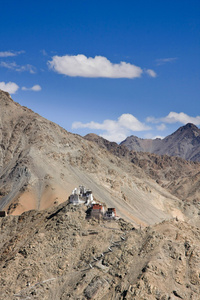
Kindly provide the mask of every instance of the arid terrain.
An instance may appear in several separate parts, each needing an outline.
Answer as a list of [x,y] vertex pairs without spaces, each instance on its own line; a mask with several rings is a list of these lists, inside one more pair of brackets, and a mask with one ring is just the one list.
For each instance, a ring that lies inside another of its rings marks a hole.
[[[126,146],[110,142],[94,134],[83,137],[68,132],[56,124],[45,119],[29,109],[14,102],[9,94],[0,90],[0,210],[6,211],[8,216],[0,218],[0,300],[35,299],[49,299],[56,300],[75,299],[79,300],[94,299],[176,300],[181,299],[199,300],[200,291],[200,234],[199,230],[200,200],[200,162],[191,161],[175,156],[163,155],[131,150]],[[71,206],[67,200],[73,189],[81,184],[92,190],[95,200],[115,208],[120,219],[111,221],[86,219],[86,206]],[[181,140],[182,132],[190,132],[196,130],[193,126],[187,125],[179,131]]]
[[36,211],[25,212],[20,216],[9,216],[0,220],[1,236],[0,260],[1,276],[0,282],[1,288],[1,294],[0,299],[10,300],[25,299],[105,299],[133,299],[137,300],[170,299],[176,300],[181,299],[189,299],[198,300],[200,292],[200,234],[199,229],[181,221],[175,220],[165,221],[142,230],[135,229],[132,225],[123,220],[108,222],[103,221],[99,223],[94,220],[86,220],[84,210],[80,207],[71,206],[64,203],[57,207],[40,212]]
[[10,214],[19,214],[30,209],[44,209],[67,200],[72,190],[81,184],[92,190],[96,199],[110,207],[116,207],[118,215],[135,224],[144,226],[167,219],[178,216],[184,220],[182,201],[162,187],[153,179],[146,175],[143,169],[125,159],[116,155],[94,143],[74,134],[72,134],[28,109],[14,102],[7,93],[0,92],[0,116],[1,132],[0,143],[1,147],[0,164],[0,191],[1,195],[0,204],[0,210],[5,210]]
[[164,155],[159,155],[143,152],[129,151],[126,146],[110,142],[94,134],[89,134],[84,138],[99,145],[99,147],[106,149],[120,159],[129,162],[129,166],[137,166],[143,174],[143,178],[147,177],[152,179],[160,186],[182,201],[176,207],[181,209],[188,217],[190,222],[194,222],[194,224],[199,225],[200,197],[200,162],[187,161],[179,157]]

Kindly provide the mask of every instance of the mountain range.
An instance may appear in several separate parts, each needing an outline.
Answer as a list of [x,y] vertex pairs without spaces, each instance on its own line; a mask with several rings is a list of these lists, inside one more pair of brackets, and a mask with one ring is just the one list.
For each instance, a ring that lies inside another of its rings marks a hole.
[[131,136],[126,138],[125,140],[121,142],[121,145],[125,145],[129,150],[134,150],[138,152],[147,152],[156,154],[161,155],[166,154],[172,156],[178,156],[186,160],[195,161],[200,161],[200,129],[192,123],[189,123],[181,127],[176,131],[163,139],[142,139],[135,136]]
[[[111,207],[115,207],[119,216],[124,218],[136,225],[142,225],[152,224],[174,216],[178,216],[183,219],[192,215],[194,220],[198,221],[199,201],[198,202],[199,192],[198,186],[199,180],[200,163],[186,161],[181,158],[131,151],[125,146],[110,142],[93,134],[83,137],[68,132],[56,124],[43,118],[29,109],[21,106],[13,101],[8,93],[0,91],[0,124],[1,128],[0,145],[0,210],[5,210],[10,214],[19,214],[30,209],[45,209],[53,205],[57,205],[67,200],[72,190],[80,185],[90,188],[93,192],[95,199]],[[174,133],[191,131],[197,127],[189,125]]]
[[29,109],[14,102],[7,93],[0,91],[0,123],[1,129],[0,144],[1,148],[0,157],[0,210],[5,210],[10,214],[18,214],[31,209],[44,209],[63,202],[68,198],[74,188],[83,185],[91,189],[96,200],[104,203],[110,207],[115,207],[119,216],[139,225],[153,224],[177,214],[182,215],[180,199],[170,193],[146,175],[142,169],[126,160],[123,160],[109,151],[100,147],[95,143],[87,140],[82,137],[68,132],[62,128],[38,115]]
[[[93,191],[95,199],[117,209],[118,215],[137,225],[143,225],[152,224],[171,217],[179,215],[182,219],[193,216],[193,220],[198,221],[199,201],[200,163],[189,161],[174,156],[151,154],[147,152],[130,151],[124,143],[120,145],[108,141],[94,134],[90,134],[84,137],[68,132],[56,124],[43,118],[29,109],[21,106],[13,101],[8,93],[0,91],[0,124],[1,128],[0,145],[0,210],[5,210],[10,214],[19,214],[30,209],[44,209],[63,202],[67,200],[72,190],[80,185],[84,185]],[[197,148],[198,140],[198,127],[188,124],[165,139],[164,143],[180,140],[181,143],[194,144]]]
[[[190,158],[198,157],[199,132],[197,127],[191,124],[182,127],[164,140],[166,150],[174,145],[174,149],[182,149],[182,153],[187,154],[187,160],[171,151],[171,155],[150,153],[147,146],[142,152],[140,148],[133,150],[129,149],[125,143],[118,145],[94,134],[89,134],[84,137],[68,132],[61,127],[13,101],[9,94],[0,90],[0,210],[5,210],[9,215],[0,219],[0,300],[34,299],[63,300],[71,299],[120,300],[124,299],[149,300],[189,299],[198,300],[200,292],[200,234],[199,230],[200,198],[200,163]],[[91,189],[95,200],[115,208],[119,217],[117,221],[101,221],[85,218],[85,206],[71,206],[67,200],[73,189],[80,185]],[[148,140],[145,145],[155,143]],[[159,144],[163,140],[156,140]],[[141,142],[146,140],[136,139]],[[186,150],[182,145],[187,145]]]

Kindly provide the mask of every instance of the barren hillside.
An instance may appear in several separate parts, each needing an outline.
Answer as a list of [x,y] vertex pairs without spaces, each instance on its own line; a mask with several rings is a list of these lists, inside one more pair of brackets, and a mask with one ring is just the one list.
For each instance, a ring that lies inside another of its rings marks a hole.
[[144,177],[147,176],[153,179],[158,184],[163,188],[167,190],[172,194],[180,199],[182,203],[184,213],[196,224],[200,224],[199,220],[200,202],[200,188],[199,190],[200,182],[200,162],[187,161],[181,158],[172,156],[164,155],[160,155],[152,154],[147,152],[143,152],[129,151],[127,147],[123,145],[119,145],[115,143],[106,140],[94,134],[89,134],[85,136],[85,139],[89,140],[94,143],[98,144],[100,148],[106,149],[110,152],[124,161],[125,159],[131,167],[132,165],[136,166],[145,174]]
[[116,222],[98,222],[94,220],[86,221],[84,210],[80,207],[73,207],[64,203],[57,207],[40,212],[36,211],[25,212],[20,216],[10,216],[0,219],[1,240],[0,255],[0,269],[1,273],[0,282],[1,289],[0,300],[30,299],[47,300],[87,299],[104,300],[111,299],[116,300],[127,299],[144,300],[185,299],[198,300],[200,292],[200,278],[199,274],[200,264],[200,233],[198,229],[183,222],[174,220],[166,221],[143,230],[137,230],[130,224],[121,219]]
[[74,188],[82,184],[91,189],[96,199],[107,204],[110,207],[116,207],[117,214],[134,223],[143,225],[150,224],[178,215],[183,219],[182,208],[182,202],[167,191],[159,186],[155,181],[145,175],[144,171],[137,166],[112,154],[106,149],[102,149],[97,145],[77,135],[72,134],[55,124],[41,117],[27,108],[21,106],[13,101],[7,93],[0,91],[0,118],[1,130],[0,143],[1,147],[0,158],[1,165],[0,170],[0,191],[1,195],[0,204],[0,210],[5,209],[10,213],[14,214],[18,214],[30,209],[43,209],[62,202],[66,200]]
[[[199,178],[200,170],[199,163],[189,162],[180,158],[130,151],[124,146],[109,142],[95,135],[89,135],[85,138],[69,133],[62,128],[14,102],[7,93],[0,91],[0,209],[6,209],[10,215],[0,219],[0,300],[35,299],[62,300],[71,299],[120,300],[124,299],[147,300],[168,300],[185,299],[198,300],[200,292],[200,258],[200,229],[190,224],[199,225]],[[81,184],[92,190],[95,198],[110,207],[114,207],[121,218],[117,221],[86,219],[85,206],[72,206],[66,201],[72,190]]]

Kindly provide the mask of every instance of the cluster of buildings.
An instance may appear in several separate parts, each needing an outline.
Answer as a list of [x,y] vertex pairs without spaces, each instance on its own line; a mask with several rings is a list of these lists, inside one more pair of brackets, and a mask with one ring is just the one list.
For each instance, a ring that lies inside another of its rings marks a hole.
[[87,218],[91,218],[93,217],[98,219],[102,219],[101,218],[110,220],[111,219],[117,219],[116,210],[115,208],[107,208],[106,210],[106,206],[100,203],[96,203],[93,198],[92,191],[87,189],[83,186],[79,186],[79,187],[74,189],[69,197],[69,203],[73,204],[74,205],[79,205],[83,204],[87,206],[86,215]]

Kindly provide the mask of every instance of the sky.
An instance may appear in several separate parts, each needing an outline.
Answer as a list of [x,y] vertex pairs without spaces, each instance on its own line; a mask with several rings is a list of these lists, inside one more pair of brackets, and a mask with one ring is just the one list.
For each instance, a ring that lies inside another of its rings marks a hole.
[[7,91],[11,94],[13,100],[29,108],[71,132],[83,135],[93,132],[111,141],[121,142],[128,136],[133,135],[143,138],[163,138],[189,122],[200,127],[200,0],[172,0],[164,1],[156,0],[104,1],[88,0],[54,1],[50,0],[20,1],[9,0],[1,2],[0,17],[0,89]]

